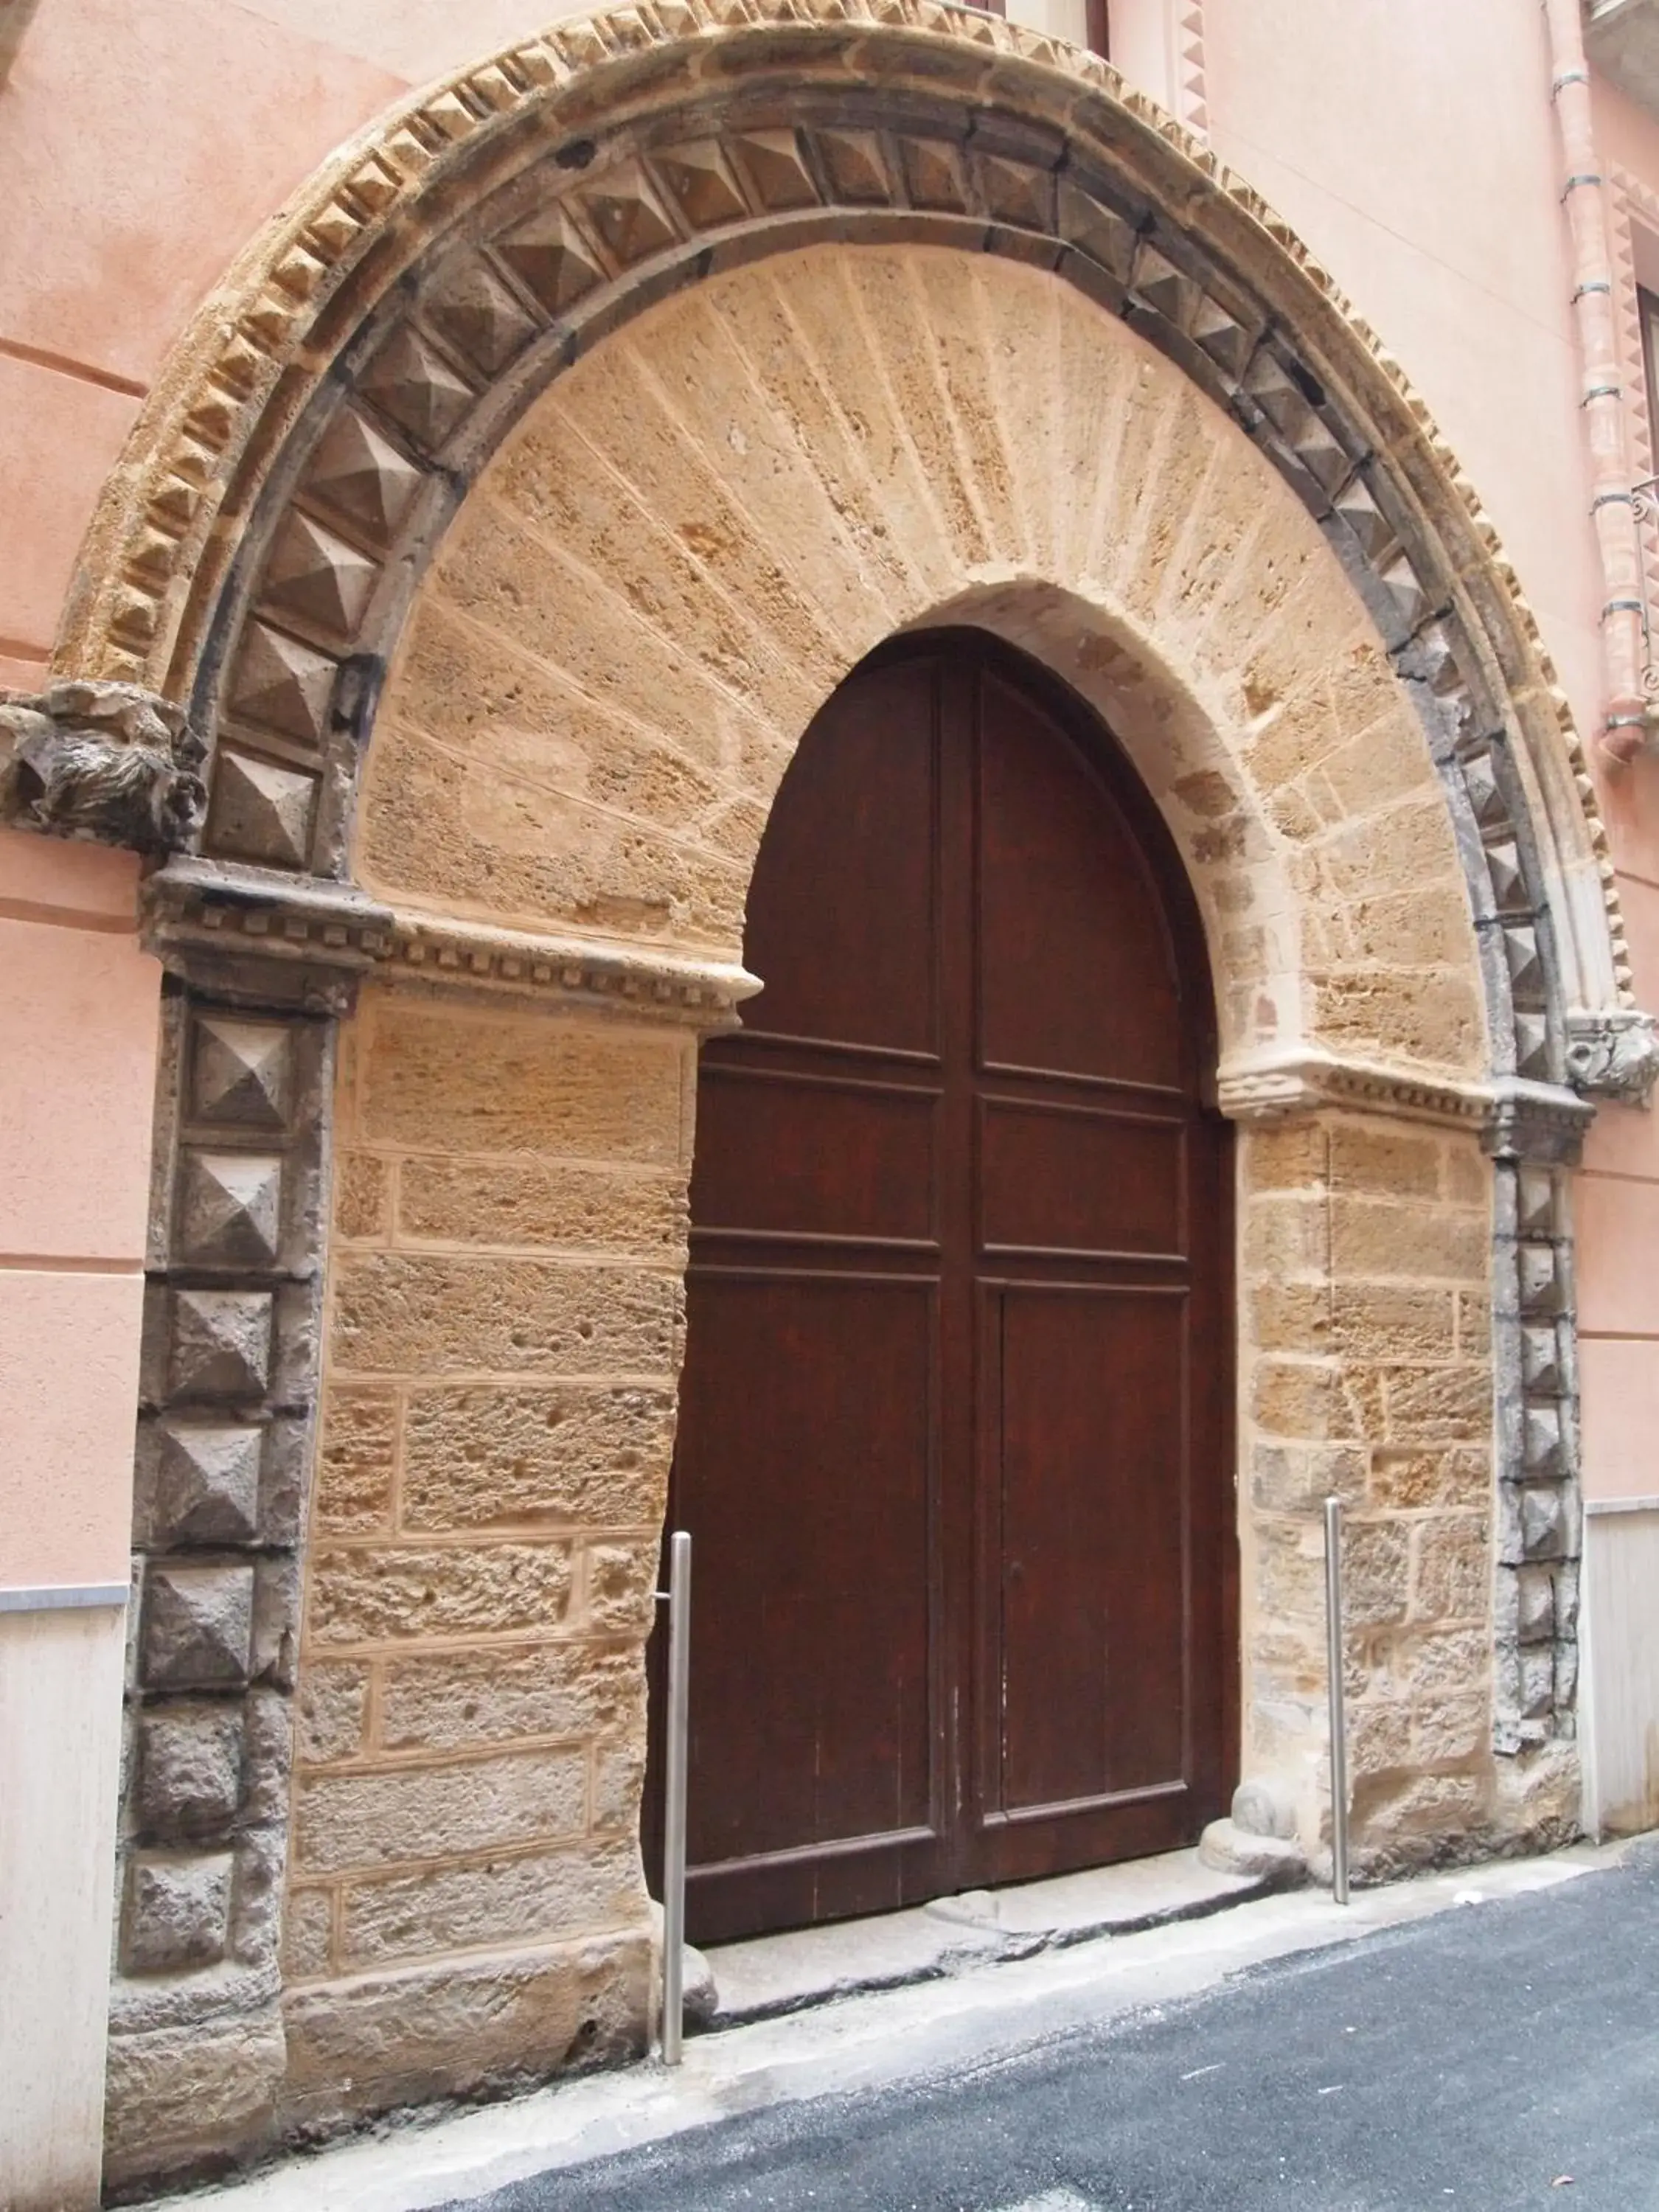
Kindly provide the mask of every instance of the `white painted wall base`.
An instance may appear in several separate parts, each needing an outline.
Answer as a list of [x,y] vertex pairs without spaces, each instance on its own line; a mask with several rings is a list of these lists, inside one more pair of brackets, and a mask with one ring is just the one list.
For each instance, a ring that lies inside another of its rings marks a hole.
[[86,1604],[0,1610],[0,2206],[10,2212],[88,2212],[99,2203],[125,1613],[121,1605]]
[[1612,1506],[1592,1504],[1585,1517],[1584,1618],[1585,1826],[1593,1835],[1628,1835],[1659,1826],[1659,1496]]

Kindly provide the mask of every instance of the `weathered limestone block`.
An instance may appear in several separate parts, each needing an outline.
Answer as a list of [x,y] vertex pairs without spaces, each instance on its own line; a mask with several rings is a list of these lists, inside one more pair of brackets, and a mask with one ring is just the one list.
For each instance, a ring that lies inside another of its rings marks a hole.
[[675,1399],[667,1387],[563,1383],[533,1387],[457,1387],[413,1390],[408,1400],[402,1497],[404,1528],[463,1529],[501,1522],[605,1526],[647,1526],[659,1518],[672,1440]]
[[659,1547],[655,1534],[630,1542],[590,1543],[582,1547],[584,1609],[586,1626],[596,1634],[630,1634],[642,1640],[652,1626]]
[[398,1188],[397,1239],[404,1245],[418,1242],[511,1247],[610,1249],[683,1263],[687,1232],[684,1175],[618,1170],[597,1164],[572,1166],[539,1162],[410,1158],[401,1164]]
[[313,1559],[309,1596],[308,1634],[319,1649],[334,1644],[364,1644],[418,1638],[556,1630],[564,1619],[571,1586],[571,1552],[567,1543],[518,1543],[429,1550],[407,1547],[329,1549]]
[[580,1750],[556,1748],[497,1755],[428,1769],[302,1774],[295,1789],[295,1871],[317,1874],[444,1858],[541,1839],[561,1839],[580,1834],[586,1824],[587,1762]]
[[246,2154],[257,2148],[272,2127],[288,2054],[282,2024],[274,2009],[255,2015],[193,2021],[188,2026],[112,2037],[109,2044],[105,2182],[107,2188],[173,2170],[206,2167],[218,2152]]
[[529,1737],[587,1738],[619,1730],[643,1731],[645,1674],[637,1647],[561,1641],[524,1650],[492,1645],[477,1650],[393,1656],[384,1662],[380,1697],[380,1743],[386,1751],[439,1753]]
[[467,2096],[538,2080],[564,2064],[614,2059],[643,2049],[649,2005],[651,1953],[648,1923],[642,1908],[637,1930],[462,1961],[356,1977],[341,1988],[311,1985],[288,1993],[283,2004],[289,2070],[283,2109],[291,2119],[317,2124],[436,2095]]
[[336,1235],[347,1241],[366,1243],[383,1242],[391,1226],[391,1168],[386,1160],[368,1152],[349,1152],[337,1155],[334,1168],[333,1218]]
[[639,1922],[647,1898],[636,1843],[613,1838],[512,1856],[495,1852],[489,1858],[380,1881],[351,1881],[343,1894],[339,1969],[350,1972],[446,1952],[494,1948],[524,1942],[549,1942]]
[[363,1748],[372,1672],[367,1664],[350,1661],[326,1661],[308,1655],[301,1670],[295,1712],[296,1752],[302,1763],[322,1764],[355,1757]]
[[354,1252],[342,1255],[337,1271],[331,1354],[336,1374],[431,1376],[455,1369],[503,1374],[666,1376],[677,1364],[683,1293],[678,1276],[590,1263],[451,1255]]
[[565,1157],[673,1165],[683,1158],[682,1080],[690,1043],[679,1034],[529,1015],[486,1013],[406,1002],[381,993],[370,1007],[355,1125],[361,1141],[457,1155],[532,1152],[542,1159]]
[[336,1383],[325,1390],[319,1431],[312,1525],[320,1534],[388,1530],[392,1523],[401,1410],[396,1391]]

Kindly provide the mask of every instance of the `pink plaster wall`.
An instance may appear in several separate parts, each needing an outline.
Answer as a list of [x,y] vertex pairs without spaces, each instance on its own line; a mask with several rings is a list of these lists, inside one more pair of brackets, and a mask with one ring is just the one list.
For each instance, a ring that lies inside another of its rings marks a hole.
[[0,831],[0,1405],[4,1410],[4,1449],[0,1453],[0,1585],[122,1582],[130,1534],[131,1455],[154,1087],[160,968],[137,948],[133,925],[138,862],[131,854]]

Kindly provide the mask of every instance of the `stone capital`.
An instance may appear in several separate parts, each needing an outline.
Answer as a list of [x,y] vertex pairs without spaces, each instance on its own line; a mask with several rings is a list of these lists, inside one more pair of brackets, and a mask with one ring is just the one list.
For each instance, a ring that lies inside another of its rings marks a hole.
[[1573,1089],[1584,1096],[1648,1109],[1659,1069],[1659,1026],[1654,1016],[1632,1008],[1606,1012],[1574,1011],[1567,1016],[1567,1070]]
[[198,772],[206,749],[179,707],[137,686],[114,682],[67,680],[52,684],[39,696],[0,690],[0,823],[45,834],[123,847],[149,855],[168,855],[190,849],[199,833],[207,796]]
[[1223,1062],[1217,1080],[1217,1103],[1223,1115],[1237,1121],[1271,1119],[1340,1108],[1469,1128],[1483,1127],[1492,1109],[1492,1094],[1487,1085],[1340,1058],[1313,1045],[1277,1053],[1255,1054]]

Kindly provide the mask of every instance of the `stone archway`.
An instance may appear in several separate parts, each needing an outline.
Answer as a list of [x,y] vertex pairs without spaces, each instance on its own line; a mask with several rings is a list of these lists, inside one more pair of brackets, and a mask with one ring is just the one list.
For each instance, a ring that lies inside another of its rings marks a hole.
[[[501,56],[349,150],[238,274],[152,410],[94,532],[60,668],[169,690],[215,744],[204,857],[173,858],[149,882],[152,936],[178,978],[161,1141],[166,1248],[155,1276],[140,1444],[137,1741],[112,2089],[117,2172],[147,2171],[410,2096],[466,2090],[637,2041],[646,2017],[649,1930],[635,1856],[641,1644],[672,1418],[694,1046],[742,997],[741,902],[766,808],[797,735],[846,668],[907,623],[974,621],[1031,650],[1103,710],[1171,825],[1206,913],[1224,1038],[1218,1096],[1241,1121],[1246,1771],[1268,1777],[1316,1850],[1321,1783],[1313,1500],[1339,1486],[1367,1509],[1357,1551],[1361,1829],[1378,1863],[1570,1819],[1576,1517],[1563,1164],[1589,1111],[1565,1085],[1570,1050],[1634,1024],[1586,777],[1506,573],[1421,413],[1267,212],[1082,58],[1002,24],[921,5],[896,22],[728,23],[630,10]],[[325,1399],[298,1649],[312,1401]]]

